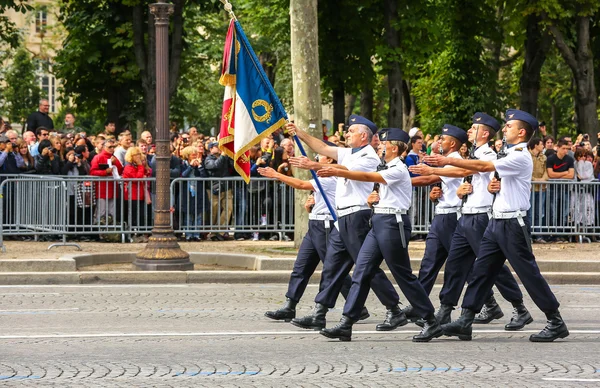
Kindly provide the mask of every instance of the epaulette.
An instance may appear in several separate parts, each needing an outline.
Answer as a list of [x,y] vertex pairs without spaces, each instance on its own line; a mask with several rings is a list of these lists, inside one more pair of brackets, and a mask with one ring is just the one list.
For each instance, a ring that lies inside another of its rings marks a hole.
[[521,151],[524,149],[521,147],[513,149],[516,151]]
[[484,155],[488,155],[493,154],[495,153],[491,150],[487,150],[489,151],[484,152]]

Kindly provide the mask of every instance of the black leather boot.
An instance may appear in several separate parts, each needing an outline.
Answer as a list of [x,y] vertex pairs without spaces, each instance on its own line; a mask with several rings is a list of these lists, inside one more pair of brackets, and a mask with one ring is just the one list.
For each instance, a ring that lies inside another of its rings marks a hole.
[[291,321],[296,315],[296,308],[297,302],[290,300],[288,297],[283,307],[277,310],[273,311],[267,311],[264,315],[268,318],[275,320],[283,320],[287,322]]
[[486,324],[490,322],[495,319],[501,319],[504,315],[500,307],[495,300],[494,296],[491,296],[486,302],[479,314],[476,315],[473,323],[480,324]]
[[334,327],[329,329],[325,328],[320,330],[320,334],[326,337],[334,339],[338,339],[341,341],[351,341],[352,331],[352,325],[357,322],[348,317],[342,316],[339,323]]
[[295,318],[291,320],[292,324],[298,327],[306,329],[319,330],[323,329],[326,325],[326,315],[328,308],[322,304],[316,303],[312,314],[299,318]]
[[370,314],[367,308],[365,307],[363,307],[361,311],[359,321],[365,320],[369,318],[370,316]]
[[417,335],[413,336],[413,342],[427,342],[431,341],[431,339],[439,337],[443,335],[444,333],[434,314],[431,314],[424,319],[424,326],[422,331]]
[[[441,304],[437,311],[436,310],[435,316],[438,321],[440,325],[442,324],[451,323],[451,311],[454,310],[453,306],[445,304]],[[421,318],[414,322],[417,326],[421,327],[425,327],[426,319]]]
[[410,305],[409,305],[403,309],[402,310],[406,317],[410,322],[415,322],[422,318],[421,317],[415,313],[412,306]]
[[403,311],[397,306],[392,307],[387,310],[385,319],[383,323],[377,325],[376,328],[377,331],[390,331],[402,326],[406,325],[408,322],[407,318]]
[[546,313],[547,321],[547,325],[540,333],[536,334],[532,334],[529,339],[532,342],[551,342],[559,338],[564,338],[568,336],[569,332],[566,325],[562,319],[561,314],[557,311]]
[[522,302],[521,304],[513,308],[513,316],[508,324],[505,325],[505,330],[510,331],[514,331],[522,329],[525,325],[530,324],[533,320],[529,312]]
[[458,336],[460,340],[472,340],[472,325],[475,315],[475,311],[468,309],[462,309],[461,315],[459,319],[450,323],[441,326],[443,331],[443,334],[447,336]]

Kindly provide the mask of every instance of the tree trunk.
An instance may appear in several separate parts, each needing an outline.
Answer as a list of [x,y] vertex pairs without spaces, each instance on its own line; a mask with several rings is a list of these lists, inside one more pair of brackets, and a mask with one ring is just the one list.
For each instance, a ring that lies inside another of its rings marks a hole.
[[365,86],[361,92],[360,105],[360,115],[372,121],[373,121],[374,98],[373,89],[374,88]]
[[260,64],[265,72],[272,86],[275,84],[275,80],[277,61],[277,56],[272,53],[268,53],[264,52],[258,55]]
[[556,143],[558,136],[558,111],[556,105],[556,104],[553,100],[551,103],[552,129],[552,133]]
[[[310,124],[315,124],[315,128],[310,131],[313,136],[322,137],[321,100],[319,62],[318,35],[317,0],[290,0],[291,52],[291,60],[293,79],[293,90],[295,123],[301,128],[308,128]],[[295,246],[298,248],[308,228],[308,215],[303,206],[309,193],[305,191],[295,190]],[[294,176],[300,179],[306,180],[310,178],[309,171],[294,169]],[[343,103],[344,94],[342,88],[341,98]],[[310,158],[313,153],[307,149]],[[344,115],[343,106],[340,113]]]
[[575,98],[578,129],[579,133],[588,134],[591,138],[595,138],[598,127],[597,100],[597,94],[594,80],[593,53],[591,49],[590,34],[590,17],[586,16],[578,16],[576,25],[577,35],[577,49],[573,50],[567,43],[561,32],[556,25],[550,23],[549,27],[555,40],[558,49],[565,61],[571,69],[575,78],[576,92],[576,98]]
[[547,33],[541,31],[541,18],[534,14],[528,16],[527,21],[527,30],[526,35],[524,61],[519,85],[520,89],[520,109],[530,113],[537,117],[537,112],[538,96],[540,87],[541,71],[551,44],[551,36]]
[[408,129],[415,126],[415,120],[417,113],[417,108],[415,98],[411,93],[411,86],[408,80],[403,80],[402,85],[402,94],[403,116],[403,128]]
[[107,119],[113,121],[116,126],[116,130],[117,134],[121,132],[123,127],[126,123],[125,119],[121,114],[125,108],[126,103],[129,99],[124,94],[125,92],[121,88],[112,86],[113,87],[107,87],[106,92],[106,97],[107,101],[106,108]]
[[[389,106],[388,119],[388,127],[402,128],[403,122],[402,97],[402,76],[399,61],[394,61],[387,64],[389,68],[388,73]],[[385,36],[388,48],[393,51],[399,50],[399,32],[394,28],[394,24],[398,16],[398,2],[395,0],[385,0]]]
[[345,116],[345,95],[343,81],[339,81],[337,86],[332,90],[333,106],[333,114],[334,124],[336,126],[340,123],[346,123]]
[[356,104],[357,96],[354,94],[347,94],[345,98],[345,122],[348,122],[349,118],[349,117],[353,112]]

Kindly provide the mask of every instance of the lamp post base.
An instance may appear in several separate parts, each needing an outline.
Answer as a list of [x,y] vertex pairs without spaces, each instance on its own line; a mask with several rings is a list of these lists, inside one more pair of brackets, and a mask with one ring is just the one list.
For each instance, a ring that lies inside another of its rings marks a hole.
[[194,269],[194,265],[189,259],[189,254],[181,249],[175,236],[171,235],[150,236],[148,243],[144,249],[136,255],[133,265],[135,269],[145,271],[185,271]]

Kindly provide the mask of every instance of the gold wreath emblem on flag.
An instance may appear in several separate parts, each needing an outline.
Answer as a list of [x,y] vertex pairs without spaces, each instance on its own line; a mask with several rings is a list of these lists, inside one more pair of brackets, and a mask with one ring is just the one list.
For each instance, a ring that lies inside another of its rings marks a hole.
[[[267,101],[259,99],[259,100],[254,101],[252,105],[252,114],[255,121],[260,122],[265,122],[269,123],[271,119],[273,109],[273,105],[268,103]],[[255,110],[258,107],[262,107],[265,111],[265,113],[261,115],[257,114]]]

